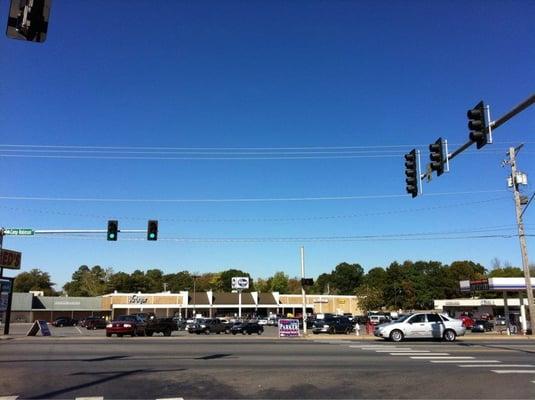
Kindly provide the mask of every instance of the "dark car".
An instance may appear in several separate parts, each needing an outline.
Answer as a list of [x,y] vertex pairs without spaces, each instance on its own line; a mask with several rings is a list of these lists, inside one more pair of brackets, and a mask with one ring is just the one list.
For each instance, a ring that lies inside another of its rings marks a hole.
[[209,319],[205,319],[196,323],[191,325],[189,331],[191,333],[201,334],[202,333],[207,334],[214,333],[218,334],[223,333],[229,333],[230,327],[217,318],[211,318]]
[[123,335],[138,336],[138,335],[143,336],[145,335],[145,322],[139,317],[135,315],[123,315],[118,317],[113,321],[109,323],[106,327],[106,336],[109,337],[115,334],[119,337],[122,337]]
[[85,326],[88,330],[105,329],[108,323],[103,317],[89,317],[84,320],[84,324],[80,326]]
[[350,320],[346,317],[328,317],[324,319],[315,320],[312,330],[313,334],[326,333],[332,334],[339,333],[343,333],[347,334],[351,333],[353,329],[353,325]]
[[474,332],[489,332],[493,330],[495,325],[491,322],[486,320],[475,320],[472,327],[471,331]]
[[78,324],[78,320],[67,317],[60,317],[58,318],[52,322],[52,325],[56,327],[72,326],[76,326]]
[[264,331],[263,327],[257,323],[253,322],[240,322],[242,323],[237,323],[233,325],[230,329],[230,332],[234,335],[241,333],[244,335],[247,334],[251,335],[252,333],[256,333],[260,336]]

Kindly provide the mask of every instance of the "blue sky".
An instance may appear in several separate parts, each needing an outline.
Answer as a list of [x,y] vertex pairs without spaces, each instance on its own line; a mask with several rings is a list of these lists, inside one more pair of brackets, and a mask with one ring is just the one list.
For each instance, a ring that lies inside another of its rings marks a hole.
[[[0,204],[1,226],[40,229],[105,229],[107,219],[117,218],[121,229],[145,229],[148,218],[160,220],[160,241],[145,242],[142,235],[120,234],[117,242],[106,242],[104,233],[96,237],[5,237],[4,247],[23,251],[23,270],[42,268],[61,286],[80,264],[99,265],[125,271],[153,268],[174,272],[186,269],[200,272],[217,271],[233,267],[249,271],[253,277],[266,277],[281,269],[291,275],[300,274],[299,245],[305,245],[307,275],[314,277],[343,261],[359,263],[366,269],[408,259],[435,259],[446,263],[467,258],[488,266],[494,256],[520,266],[518,238],[446,239],[442,232],[463,231],[453,237],[495,234],[514,233],[514,209],[511,193],[506,190],[507,169],[500,166],[508,146],[526,143],[518,159],[521,170],[534,177],[535,119],[531,108],[496,131],[494,144],[476,152],[475,146],[451,162],[451,172],[424,185],[424,197],[380,197],[404,194],[403,154],[417,145],[427,165],[426,146],[442,135],[456,148],[468,139],[466,111],[483,98],[497,118],[533,92],[535,50],[533,25],[535,6],[532,2],[431,2],[269,1],[204,2],[92,1],[53,2],[47,41],[41,45],[0,38],[2,84],[0,88],[0,163],[3,174]],[[425,240],[390,240],[314,241],[298,239],[421,233],[434,233]],[[201,201],[197,200],[339,197],[373,196],[367,199],[288,201]],[[118,147],[122,157],[149,157],[153,159],[79,158],[97,155],[86,146]],[[164,202],[21,200],[12,197],[168,200]],[[279,241],[227,242],[236,238],[291,238]],[[308,157],[319,148],[326,153],[306,159],[282,159],[281,153],[294,152],[293,157]],[[70,149],[13,147],[5,145],[82,146]],[[532,207],[524,214],[529,233],[535,213]],[[340,158],[343,152],[351,152],[374,157]],[[0,8],[0,21],[6,21],[7,3]],[[13,157],[23,155],[63,156],[59,158]],[[164,240],[196,237],[200,242]],[[190,149],[169,155],[173,148]]]

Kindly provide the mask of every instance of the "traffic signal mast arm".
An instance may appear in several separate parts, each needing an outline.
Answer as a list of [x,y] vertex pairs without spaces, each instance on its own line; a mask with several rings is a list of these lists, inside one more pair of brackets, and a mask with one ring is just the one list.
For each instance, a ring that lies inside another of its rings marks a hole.
[[[530,106],[535,103],[535,94],[532,94],[531,96],[515,107],[510,111],[495,121],[489,122],[488,127],[485,128],[485,133],[488,133],[489,128],[495,130],[506,122],[510,119],[524,110]],[[459,148],[448,155],[447,159],[450,160],[452,159],[471,146],[475,142],[471,140],[464,144]]]

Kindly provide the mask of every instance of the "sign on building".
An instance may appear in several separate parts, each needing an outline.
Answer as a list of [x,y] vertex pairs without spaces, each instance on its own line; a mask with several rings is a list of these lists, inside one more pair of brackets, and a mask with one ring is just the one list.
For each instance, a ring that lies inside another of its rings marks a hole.
[[300,336],[299,324],[299,320],[295,319],[280,319],[278,322],[279,337],[296,337]]
[[249,277],[233,277],[231,280],[231,285],[232,289],[240,290],[243,289],[248,289],[249,287]]
[[21,253],[16,251],[6,249],[2,249],[0,252],[0,267],[8,269],[20,269],[21,265]]

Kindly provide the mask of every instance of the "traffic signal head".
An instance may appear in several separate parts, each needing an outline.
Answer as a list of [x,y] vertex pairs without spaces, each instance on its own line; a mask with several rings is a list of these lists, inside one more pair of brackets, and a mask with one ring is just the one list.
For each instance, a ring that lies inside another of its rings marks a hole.
[[485,109],[484,102],[480,101],[475,107],[467,112],[468,122],[468,127],[470,131],[469,138],[471,141],[476,143],[478,149],[482,148],[487,142],[487,127],[485,121]]
[[447,160],[447,155],[445,150],[444,141],[441,137],[433,144],[429,144],[430,158],[430,167],[432,171],[436,171],[438,176],[442,175],[444,171],[444,167]]
[[157,240],[158,232],[158,221],[156,220],[149,220],[148,222],[147,235],[147,240],[151,241],[155,241]]
[[414,199],[418,194],[418,183],[419,179],[417,154],[415,148],[408,153],[404,155],[405,161],[406,189],[407,193],[411,194]]
[[116,220],[109,220],[108,222],[107,235],[107,240],[110,241],[115,241],[117,240],[118,226],[118,221]]
[[37,42],[45,42],[48,27],[48,23],[50,11],[51,0],[11,0],[6,34],[9,38]]

